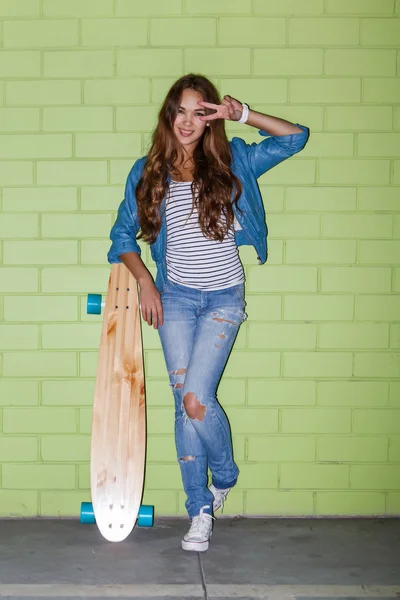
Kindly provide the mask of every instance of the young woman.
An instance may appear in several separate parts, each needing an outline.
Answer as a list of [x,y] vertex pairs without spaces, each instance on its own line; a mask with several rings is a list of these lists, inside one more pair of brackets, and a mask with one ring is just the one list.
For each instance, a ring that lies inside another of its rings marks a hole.
[[[175,442],[184,488],[187,495],[186,507],[192,524],[182,541],[184,550],[207,551],[212,531],[213,513],[221,507],[230,489],[236,484],[239,471],[234,461],[229,423],[216,397],[217,387],[244,316],[244,273],[238,254],[237,245],[254,245],[260,264],[267,260],[267,231],[262,201],[256,179],[271,168],[302,149],[308,138],[308,128],[254,111],[230,96],[225,96],[221,102],[215,86],[203,76],[190,74],[177,80],[169,91],[161,108],[148,155],[135,163],[127,179],[125,195],[110,235],[112,244],[108,257],[110,263],[122,261],[133,274],[139,285],[142,316],[147,323],[158,329],[175,401]],[[224,120],[244,122],[259,129],[260,134],[268,137],[260,143],[249,145],[238,137],[227,143]],[[141,259],[136,237],[149,243],[157,269],[156,283]],[[207,488],[207,467],[212,472],[212,484]]]

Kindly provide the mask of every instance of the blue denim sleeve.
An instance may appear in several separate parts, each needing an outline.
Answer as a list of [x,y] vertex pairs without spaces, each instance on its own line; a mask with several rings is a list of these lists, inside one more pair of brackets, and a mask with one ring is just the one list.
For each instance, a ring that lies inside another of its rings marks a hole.
[[117,217],[110,233],[110,237],[112,244],[108,253],[107,258],[110,263],[116,263],[121,262],[120,255],[129,252],[135,252],[141,255],[141,250],[136,240],[136,236],[140,228],[137,212],[137,205],[135,193],[135,188],[141,176],[142,159],[135,162],[130,172],[127,179],[124,198],[119,207]]
[[257,178],[270,169],[303,149],[309,137],[309,128],[296,124],[302,131],[302,132],[281,136],[269,136],[269,134],[260,130],[259,135],[268,137],[260,143],[246,144],[247,157],[250,169]]

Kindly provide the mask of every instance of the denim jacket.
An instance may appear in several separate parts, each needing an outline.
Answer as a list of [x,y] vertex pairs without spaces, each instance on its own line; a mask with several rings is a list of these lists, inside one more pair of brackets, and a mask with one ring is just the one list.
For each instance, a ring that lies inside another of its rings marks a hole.
[[[241,228],[234,233],[237,245],[253,245],[257,253],[257,257],[260,265],[267,260],[267,237],[268,233],[262,199],[256,179],[276,165],[303,149],[308,139],[309,131],[306,127],[299,125],[303,132],[281,136],[272,136],[260,130],[259,135],[270,136],[259,143],[248,144],[236,137],[229,143],[232,155],[231,171],[241,180],[242,192],[234,210],[235,216]],[[119,206],[117,218],[110,232],[112,244],[108,254],[108,262],[113,263],[120,262],[120,255],[129,252],[136,252],[140,255],[141,250],[136,240],[140,227],[138,219],[135,191],[138,182],[142,175],[146,156],[135,162],[127,178],[124,199]],[[150,245],[152,257],[157,267],[156,285],[159,291],[162,291],[167,279],[167,273],[165,260],[167,236],[166,232],[165,197],[162,207],[163,218],[160,231],[155,242]]]

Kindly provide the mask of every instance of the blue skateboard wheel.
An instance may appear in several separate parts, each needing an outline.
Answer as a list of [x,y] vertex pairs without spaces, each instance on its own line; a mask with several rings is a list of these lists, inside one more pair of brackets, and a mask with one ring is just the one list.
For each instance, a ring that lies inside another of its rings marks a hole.
[[91,502],[82,502],[81,504],[80,521],[81,523],[86,524],[94,524],[95,522],[95,518],[93,508],[93,506]]
[[88,294],[87,301],[87,314],[101,314],[101,308],[102,296],[99,294]]
[[149,505],[141,505],[139,509],[137,524],[140,527],[152,527],[154,520],[154,507]]

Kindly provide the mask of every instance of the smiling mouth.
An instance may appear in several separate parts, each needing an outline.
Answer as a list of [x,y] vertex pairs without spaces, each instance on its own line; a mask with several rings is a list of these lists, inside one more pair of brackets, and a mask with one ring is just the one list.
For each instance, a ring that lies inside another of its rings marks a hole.
[[188,137],[190,136],[195,132],[193,131],[189,131],[183,130],[179,128],[180,135],[184,137]]

